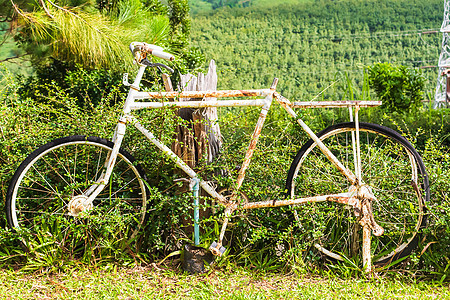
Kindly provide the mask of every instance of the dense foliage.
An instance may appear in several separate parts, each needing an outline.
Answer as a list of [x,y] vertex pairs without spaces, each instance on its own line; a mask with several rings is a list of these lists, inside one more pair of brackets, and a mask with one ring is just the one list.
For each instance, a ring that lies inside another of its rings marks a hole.
[[222,7],[226,6],[230,7],[234,7],[240,4],[244,6],[245,7],[250,5],[250,1],[232,0],[206,0],[205,2],[209,3],[211,4],[213,9],[221,8]]
[[97,3],[92,1],[64,1],[63,7],[50,1],[42,1],[34,3],[27,1],[13,2],[15,9],[13,13],[14,21],[10,23],[15,38],[19,45],[34,58],[35,64],[46,63],[45,57],[51,57],[71,65],[79,64],[86,68],[107,68],[117,70],[122,70],[131,64],[127,55],[127,46],[134,41],[144,41],[162,46],[169,51],[181,54],[189,50],[186,39],[189,35],[189,21],[188,14],[189,10],[186,0],[177,0],[169,1],[168,6],[162,4],[158,1],[143,1],[139,0],[127,1],[117,0],[105,3],[101,1]]
[[369,78],[371,87],[373,88],[378,98],[383,102],[382,107],[389,112],[396,111],[406,111],[418,108],[422,105],[424,81],[425,81],[418,69],[407,68],[406,66],[394,66],[388,63],[377,63],[369,67]]
[[[327,99],[341,99],[349,96],[341,92],[347,84],[343,74],[348,73],[353,85],[356,98],[362,98],[361,91],[364,79],[364,68],[377,62],[386,62],[413,67],[437,65],[442,37],[438,34],[422,34],[422,32],[440,28],[442,22],[443,8],[442,1],[438,0],[412,2],[403,0],[361,1],[357,0],[335,1],[318,0],[312,5],[307,1],[295,5],[281,4],[268,9],[255,6],[247,8],[221,9],[214,12],[196,15],[192,27],[192,44],[200,48],[206,57],[216,59],[219,72],[219,87],[224,88],[253,88],[268,87],[274,77],[280,77],[279,90],[289,98],[300,100],[311,100],[325,88],[333,86],[322,96]],[[437,74],[437,68],[424,69],[426,81],[426,91],[434,92]]]
[[[439,36],[418,34],[427,28],[438,28],[442,18],[442,1],[414,2],[398,1],[329,1],[319,0],[314,4],[280,5],[268,10],[252,7],[244,9],[218,9],[214,14],[196,16],[192,25],[191,44],[201,49],[181,53],[187,58],[179,67],[183,72],[201,62],[202,53],[209,58],[215,58],[219,66],[219,88],[235,89],[268,87],[275,75],[280,77],[279,91],[290,98],[309,100],[326,88],[317,100],[364,99],[376,98],[369,90],[367,67],[380,60],[417,67],[438,61]],[[47,68],[37,68],[36,77],[20,81],[7,72],[3,71],[0,108],[0,196],[4,199],[9,180],[20,162],[36,147],[54,138],[74,134],[95,135],[110,139],[123,99],[123,88],[120,84],[118,74],[107,70],[88,70],[78,65],[68,66],[57,59]],[[1,230],[0,247],[3,261],[27,260],[29,269],[59,270],[78,259],[91,264],[113,261],[128,264],[159,259],[180,248],[183,242],[192,240],[185,227],[193,219],[185,212],[193,206],[189,195],[178,195],[173,180],[176,176],[153,147],[137,138],[136,132],[130,126],[125,146],[145,168],[150,185],[158,187],[150,192],[154,205],[150,211],[150,221],[131,246],[119,238],[120,219],[114,224],[104,224],[96,218],[99,226],[70,228],[82,241],[64,248],[52,241],[30,254],[20,251],[13,233]],[[430,274],[444,280],[449,273],[450,221],[448,214],[450,122],[447,110],[429,111],[419,108],[412,114],[401,112],[386,113],[382,108],[361,110],[361,120],[387,125],[406,135],[424,158],[430,176],[432,200],[428,207],[431,217],[429,226],[417,252],[404,262],[403,268],[413,273]],[[260,270],[279,270],[284,267],[289,270],[304,271],[321,267],[344,271],[358,269],[357,262],[347,262],[341,269],[327,261],[316,258],[309,261],[299,247],[303,233],[293,230],[291,209],[264,209],[241,213],[230,222],[226,238],[231,260]],[[269,115],[257,150],[242,191],[256,201],[272,199],[284,194],[286,174],[293,157],[307,138],[279,107],[274,106]],[[202,174],[211,174],[211,167],[222,169],[235,176],[259,111],[252,109],[222,109],[220,121],[225,142],[221,155],[212,167],[205,165]],[[330,125],[348,120],[348,110],[299,110],[299,115],[316,132]],[[170,144],[174,119],[169,109],[162,114],[141,111],[142,122]],[[172,35],[180,37],[170,42],[185,47],[188,30],[185,2],[168,1],[180,9],[168,21]],[[223,210],[209,203],[205,208],[217,212],[209,218],[202,219],[202,242],[205,247],[217,237]],[[115,10],[117,1],[97,1],[99,10],[108,13]],[[431,69],[425,75],[428,80],[424,86],[430,91],[434,87],[435,71]],[[216,175],[217,184],[224,188],[231,182]],[[146,1],[149,8],[156,1]],[[2,215],[0,225],[6,226]]]
[[[143,41],[161,46],[168,52],[174,53],[177,57],[177,61],[170,65],[175,69],[177,74],[197,69],[204,61],[204,57],[194,48],[190,48],[188,39],[190,32],[189,8],[186,0],[171,0],[166,5],[157,0],[142,0],[126,1],[116,0],[112,1],[64,1],[64,8],[52,2],[43,2],[15,1],[16,13],[3,7],[4,13],[10,15],[10,32],[17,42],[18,50],[31,58],[32,71],[27,72],[32,76],[25,76],[19,94],[24,98],[30,97],[45,102],[48,93],[43,86],[56,84],[63,89],[69,89],[81,106],[86,96],[96,105],[103,94],[108,94],[113,86],[120,82],[123,71],[134,72],[135,70],[128,47],[129,43],[135,41]],[[150,82],[156,77],[151,74],[147,78]],[[177,75],[172,80],[177,83]]]

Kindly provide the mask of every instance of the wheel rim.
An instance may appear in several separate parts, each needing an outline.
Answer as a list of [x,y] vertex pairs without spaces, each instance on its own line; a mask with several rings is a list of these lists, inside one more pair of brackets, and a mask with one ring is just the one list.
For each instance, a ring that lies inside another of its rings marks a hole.
[[[418,191],[423,190],[424,178],[419,169],[414,156],[410,150],[389,133],[383,133],[373,128],[361,128],[361,152],[363,181],[371,187],[378,200],[372,203],[375,221],[385,229],[385,234],[380,237],[372,237],[371,246],[374,264],[383,265],[401,257],[403,252],[407,253],[417,237],[417,232],[425,224],[424,209],[424,200],[422,196],[417,194],[410,182],[418,182]],[[352,208],[335,203],[327,202],[301,206],[295,209],[300,213],[294,212],[297,224],[304,232],[302,238],[310,242],[302,244],[308,258],[317,260],[316,252],[342,260],[346,258],[358,260],[360,256],[362,234],[358,224],[358,220]],[[318,195],[348,191],[350,186],[347,180],[332,166],[314,143],[310,143],[300,158],[297,166],[294,171],[290,189],[291,196],[297,195]],[[350,132],[355,128],[342,127],[323,133],[320,138],[340,161],[350,170],[354,171]]]
[[[53,236],[53,240],[64,240],[70,235],[71,227],[82,224],[106,228],[107,222],[114,220],[114,224],[122,227],[123,235],[118,238],[134,239],[145,219],[146,205],[146,190],[138,170],[126,155],[119,153],[110,182],[93,202],[93,208],[81,217],[69,216],[67,205],[72,198],[82,194],[95,183],[104,168],[106,158],[112,147],[100,143],[82,140],[63,143],[45,150],[38,154],[24,169],[16,182],[11,199],[11,225],[17,230],[25,231],[29,234],[36,235],[42,238],[42,233]],[[58,229],[52,228],[58,225]],[[118,227],[113,229],[119,231]]]

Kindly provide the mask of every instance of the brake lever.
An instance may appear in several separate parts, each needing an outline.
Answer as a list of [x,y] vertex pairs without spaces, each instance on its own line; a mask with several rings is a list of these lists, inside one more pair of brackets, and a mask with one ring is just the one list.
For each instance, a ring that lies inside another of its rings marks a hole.
[[151,67],[155,67],[159,68],[161,67],[167,69],[170,73],[174,73],[174,70],[171,68],[161,63],[153,63],[148,60],[149,59],[145,59],[141,61],[141,63],[147,66]]

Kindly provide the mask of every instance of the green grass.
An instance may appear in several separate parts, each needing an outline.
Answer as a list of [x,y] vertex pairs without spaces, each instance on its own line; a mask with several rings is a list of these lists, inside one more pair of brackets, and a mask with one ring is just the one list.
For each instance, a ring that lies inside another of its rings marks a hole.
[[35,274],[31,275],[9,270],[0,270],[0,298],[5,299],[450,299],[450,291],[448,287],[425,282],[414,282],[407,276],[398,277],[401,281],[390,279],[379,279],[375,280],[355,279],[347,280],[306,275],[284,275],[273,273],[251,273],[241,268],[230,267],[226,270],[215,270],[206,275],[189,275],[168,269],[163,270],[153,267],[141,267],[130,269],[90,270],[84,270],[76,269],[68,273],[50,275]]

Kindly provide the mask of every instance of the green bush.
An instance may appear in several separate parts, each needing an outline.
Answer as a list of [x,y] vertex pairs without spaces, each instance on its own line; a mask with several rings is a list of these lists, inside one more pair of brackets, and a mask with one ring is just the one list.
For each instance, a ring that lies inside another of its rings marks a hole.
[[[35,247],[32,253],[22,252],[15,240],[15,235],[7,230],[0,231],[0,262],[19,262],[27,269],[63,269],[65,265],[78,263],[95,264],[113,261],[122,264],[132,264],[138,261],[159,260],[193,238],[185,226],[193,223],[189,211],[192,207],[192,200],[189,194],[179,195],[173,179],[179,176],[155,148],[140,137],[133,126],[128,126],[124,147],[135,156],[146,172],[153,205],[149,212],[150,220],[131,246],[117,238],[121,227],[120,217],[112,224],[104,224],[99,220],[93,220],[99,225],[93,227],[86,224],[71,228],[73,236],[84,237],[62,247],[51,241],[44,247]],[[34,87],[42,89],[43,98],[35,99],[17,93],[19,83],[4,70],[2,80],[0,115],[2,121],[0,129],[0,190],[3,205],[8,183],[18,165],[35,148],[55,138],[75,134],[94,135],[110,139],[120,111],[124,94],[118,85],[109,85],[111,93],[108,97],[102,96],[94,105],[90,96],[81,104],[70,88],[63,88],[53,82],[40,85],[36,82]],[[421,153],[427,166],[431,184],[430,223],[420,247],[402,267],[417,273],[432,275],[445,280],[448,270],[448,250],[450,243],[448,208],[449,172],[449,119],[448,110],[432,111],[417,110],[415,115],[400,113],[386,114],[383,109],[361,109],[361,120],[388,125],[408,137]],[[231,220],[226,236],[226,244],[230,249],[230,259],[249,267],[265,270],[295,269],[304,270],[318,267],[331,268],[332,264],[315,256],[304,256],[300,245],[303,232],[296,227],[290,207],[237,212]],[[277,199],[284,194],[286,176],[293,157],[307,138],[298,126],[275,104],[268,117],[242,191],[253,201]],[[243,150],[247,148],[259,110],[251,108],[231,109],[225,108],[220,110],[220,123],[224,138],[224,146],[213,166],[204,165],[199,172],[206,174],[213,169],[225,170],[234,176],[243,158]],[[142,124],[158,133],[167,144],[171,143],[175,120],[171,110],[161,111],[138,111]],[[348,120],[346,110],[323,109],[299,111],[300,117],[316,132],[329,125]],[[222,209],[213,204],[206,204],[203,208],[216,212],[209,217],[201,220],[202,234],[201,240],[204,246],[216,239],[221,225]],[[223,176],[215,175],[214,180],[219,187],[230,187],[230,181]],[[86,76],[79,84],[79,89],[83,90],[82,81],[88,87],[97,78]],[[0,219],[1,228],[6,228],[4,215]]]
[[420,70],[400,65],[396,66],[389,63],[377,63],[368,68],[369,72],[369,79],[371,87],[375,90],[376,94],[381,101],[383,101],[382,108],[389,112],[399,111],[402,112],[411,112],[421,106],[422,99],[423,101],[425,80]]

